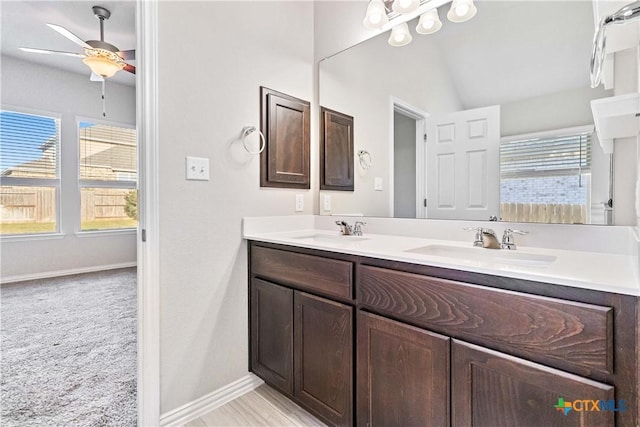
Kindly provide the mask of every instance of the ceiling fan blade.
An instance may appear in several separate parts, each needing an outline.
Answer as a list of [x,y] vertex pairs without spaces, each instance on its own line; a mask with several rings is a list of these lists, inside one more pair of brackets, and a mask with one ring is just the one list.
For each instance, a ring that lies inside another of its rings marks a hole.
[[122,69],[125,71],[127,71],[133,74],[136,74],[136,67],[130,64],[125,64],[124,68]]
[[70,40],[84,48],[88,48],[91,49],[92,47],[84,41],[74,34],[65,28],[61,26],[49,23],[45,24]]
[[26,52],[36,53],[49,54],[55,54],[69,56],[84,58],[86,57],[86,55],[77,53],[51,50],[33,48],[21,47],[19,49]]
[[90,81],[93,81],[100,82],[104,81],[104,78],[98,74],[94,72],[92,72],[90,76]]
[[127,60],[135,60],[135,50],[133,49],[130,50],[122,51],[117,52],[117,53],[122,59]]

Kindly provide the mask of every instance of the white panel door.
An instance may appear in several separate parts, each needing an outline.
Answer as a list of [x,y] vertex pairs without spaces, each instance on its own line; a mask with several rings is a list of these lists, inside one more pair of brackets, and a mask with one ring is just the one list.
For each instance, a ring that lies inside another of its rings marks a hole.
[[426,158],[427,172],[427,218],[442,219],[487,220],[493,215],[499,216],[499,155],[500,133],[500,105],[431,116],[428,121]]

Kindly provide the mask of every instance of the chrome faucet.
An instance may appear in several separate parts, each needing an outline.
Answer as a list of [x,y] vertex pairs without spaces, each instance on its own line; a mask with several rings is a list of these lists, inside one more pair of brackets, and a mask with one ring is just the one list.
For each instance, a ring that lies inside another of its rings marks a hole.
[[362,226],[366,226],[366,223],[361,221],[356,221],[353,226],[349,225],[346,221],[335,221],[336,225],[338,225],[341,229],[341,234],[346,236],[350,235],[357,236],[362,236]]
[[358,221],[356,221],[353,228],[353,235],[356,236],[362,236],[362,227],[367,225],[366,222]]
[[498,249],[501,247],[498,241],[497,235],[494,230],[490,229],[486,229],[481,227],[468,227],[463,230],[470,231],[474,231],[476,232],[473,244],[476,247],[481,247],[491,249]]
[[502,241],[501,248],[509,250],[516,250],[516,246],[513,234],[525,235],[529,232],[520,230],[515,230],[509,228],[505,229],[502,237]]

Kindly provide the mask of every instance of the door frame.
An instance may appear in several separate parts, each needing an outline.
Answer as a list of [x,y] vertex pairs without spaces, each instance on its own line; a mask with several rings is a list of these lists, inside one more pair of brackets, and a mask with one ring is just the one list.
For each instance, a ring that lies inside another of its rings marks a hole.
[[159,152],[158,129],[159,125],[158,112],[158,0],[136,0],[136,56],[137,62],[136,87],[136,121],[138,130],[139,208],[139,224],[137,234],[137,311],[138,315],[137,330],[137,400],[138,426],[160,425],[160,359],[159,234],[159,189],[158,162]]
[[390,216],[394,217],[394,160],[395,132],[394,113],[397,112],[414,120],[416,124],[416,139],[415,143],[416,151],[416,218],[426,218],[426,208],[423,203],[426,193],[426,122],[430,114],[397,97],[390,96],[390,115],[389,158],[389,208]]

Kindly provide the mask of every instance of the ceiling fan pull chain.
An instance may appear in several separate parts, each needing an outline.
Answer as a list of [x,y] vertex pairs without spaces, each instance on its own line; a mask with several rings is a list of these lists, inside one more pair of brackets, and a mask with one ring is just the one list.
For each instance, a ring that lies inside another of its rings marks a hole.
[[102,99],[103,113],[103,117],[106,117],[106,106],[105,89],[106,79],[102,81]]

